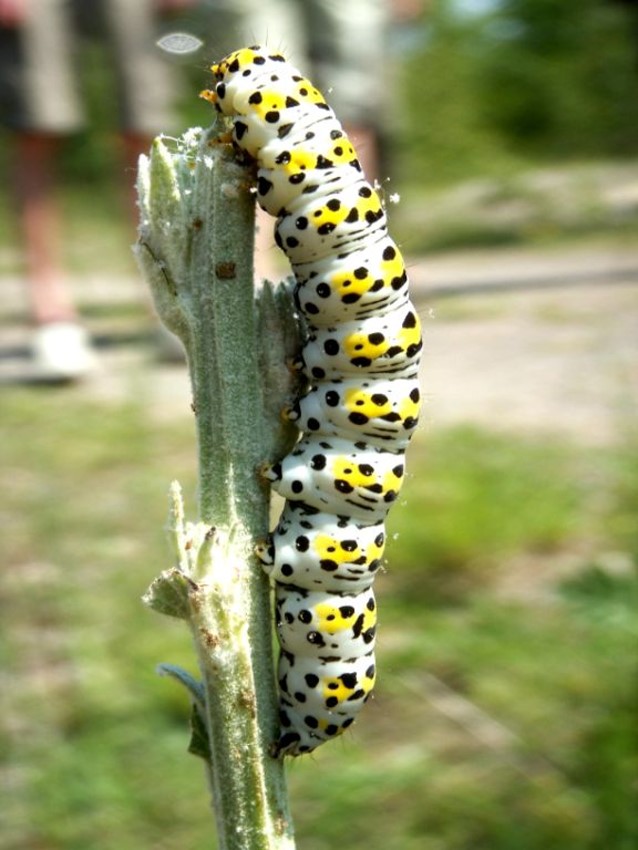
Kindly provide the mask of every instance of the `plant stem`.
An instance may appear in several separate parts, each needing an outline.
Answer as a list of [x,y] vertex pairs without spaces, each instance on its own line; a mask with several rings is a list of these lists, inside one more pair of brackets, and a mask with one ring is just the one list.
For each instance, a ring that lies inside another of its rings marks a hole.
[[[289,850],[294,847],[282,762],[268,753],[278,733],[278,700],[275,684],[268,582],[253,553],[255,542],[268,534],[269,490],[257,473],[259,468],[291,440],[272,413],[272,389],[263,370],[265,348],[281,348],[281,369],[290,343],[290,320],[276,324],[279,335],[262,341],[259,329],[281,313],[286,291],[256,299],[253,284],[253,202],[250,192],[250,172],[236,163],[217,139],[219,127],[205,133],[190,131],[179,141],[177,153],[171,153],[161,140],[156,140],[149,161],[142,157],[138,185],[142,218],[137,256],[152,289],[160,317],[182,339],[187,352],[193,392],[199,455],[199,523],[191,526],[178,517],[174,529],[180,567],[189,576],[187,617],[192,631],[203,682],[204,699],[201,709],[211,754],[207,765],[218,827],[219,847],[225,850]],[[289,379],[276,388],[281,406],[292,389]]]

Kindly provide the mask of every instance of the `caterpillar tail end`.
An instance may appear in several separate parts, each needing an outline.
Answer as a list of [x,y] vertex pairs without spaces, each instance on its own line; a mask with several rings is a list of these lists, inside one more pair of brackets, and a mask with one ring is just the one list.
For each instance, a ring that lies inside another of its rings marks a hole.
[[295,732],[284,732],[277,741],[273,742],[270,748],[270,753],[273,758],[282,759],[286,756],[293,757],[307,754],[313,751],[317,747],[313,746],[303,745],[301,741],[301,736]]

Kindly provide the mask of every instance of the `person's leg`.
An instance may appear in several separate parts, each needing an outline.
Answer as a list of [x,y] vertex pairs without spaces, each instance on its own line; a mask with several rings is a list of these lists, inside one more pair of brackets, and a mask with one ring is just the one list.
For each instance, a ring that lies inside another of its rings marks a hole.
[[78,377],[93,369],[94,361],[86,331],[80,326],[71,295],[65,282],[61,258],[61,245],[59,235],[59,214],[54,189],[54,176],[57,139],[52,135],[20,132],[15,134],[14,186],[20,227],[22,231],[26,271],[25,281],[31,317],[36,327],[31,342],[32,353],[37,372],[50,380],[70,380]]
[[325,94],[354,146],[366,177],[372,183],[380,179],[381,129],[392,122],[390,96],[392,92],[386,41],[388,26],[388,0],[351,0],[347,3],[337,0],[309,0],[303,6],[306,16],[306,26],[309,38],[309,55],[316,77],[313,81]]
[[[282,52],[291,63],[300,66],[305,73],[310,73],[307,58],[307,40],[299,4],[288,0],[236,0],[232,4],[231,19],[221,33],[219,49],[230,51],[249,44],[258,44],[266,46],[274,52]],[[275,282],[290,274],[290,269],[283,254],[275,244],[273,218],[257,206],[256,213],[255,250],[255,275],[258,280],[267,279]]]
[[58,206],[54,190],[54,173],[57,150],[57,139],[51,135],[35,133],[15,133],[14,186],[20,226],[22,232],[26,267],[26,283],[32,318],[37,325],[55,322],[76,321],[77,314],[70,295],[65,285],[62,267],[59,227],[60,222]]
[[86,330],[80,325],[72,297],[65,280],[61,256],[60,219],[55,190],[55,160],[57,152],[57,139],[50,135],[34,133],[17,133],[15,137],[15,161],[14,182],[20,226],[22,231],[26,269],[25,281],[31,317],[36,326],[31,341],[32,354],[37,373],[50,380],[62,381],[73,380],[92,370],[95,362]]
[[94,361],[86,331],[80,325],[64,270],[60,234],[60,217],[55,190],[58,141],[79,127],[82,122],[81,106],[76,91],[76,76],[72,60],[74,38],[67,0],[42,0],[37,4],[26,4],[13,34],[12,70],[9,79],[10,108],[6,117],[14,150],[12,180],[26,268],[25,291],[34,328],[31,344],[37,373],[53,381],[74,379],[92,368]]
[[122,163],[124,174],[123,187],[125,195],[125,204],[131,221],[133,234],[137,229],[139,222],[139,210],[137,204],[136,177],[140,154],[148,154],[153,140],[153,136],[131,131],[123,131],[120,139]]
[[136,180],[139,156],[149,153],[154,137],[162,133],[176,133],[178,126],[175,104],[178,91],[178,69],[172,65],[168,55],[157,46],[157,39],[164,26],[159,11],[161,5],[154,0],[138,0],[133,4],[128,0],[100,0],[104,24],[103,38],[115,84],[119,116],[119,147],[120,161],[118,176],[127,213],[132,226],[132,233],[136,233],[139,222],[139,211],[137,205]]
[[[120,120],[120,140],[121,166],[119,176],[126,207],[132,226],[132,234],[136,232],[139,224],[139,212],[137,204],[136,178],[140,153],[148,154],[154,137],[160,133],[175,132],[177,123],[174,107],[178,85],[177,72],[156,44],[159,31],[158,4],[152,0],[136,0],[135,4],[127,0],[101,0],[105,14],[106,30],[104,34],[116,80]],[[156,333],[156,348],[158,357],[163,361],[183,363],[184,353],[181,343],[159,322]],[[149,298],[149,313],[153,309]]]
[[367,179],[374,184],[379,178],[379,158],[378,135],[374,128],[368,125],[358,124],[347,121],[343,123],[343,128],[355,148],[359,162]]

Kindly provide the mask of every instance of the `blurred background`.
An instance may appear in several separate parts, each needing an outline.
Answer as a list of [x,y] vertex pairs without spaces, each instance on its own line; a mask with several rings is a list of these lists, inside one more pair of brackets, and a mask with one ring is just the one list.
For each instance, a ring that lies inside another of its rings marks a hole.
[[[638,309],[638,4],[619,0],[406,0],[371,4],[361,21],[382,20],[383,52],[366,69],[376,88],[365,115],[346,114],[388,198],[393,232],[406,254],[425,334],[423,424],[413,443],[403,501],[390,515],[387,570],[376,583],[380,604],[379,683],[374,700],[348,736],[289,766],[299,847],[422,850],[630,850],[638,845],[637,769],[638,435],[636,430]],[[138,598],[171,557],[164,536],[168,483],[178,477],[195,512],[195,448],[188,378],[183,362],[170,363],[144,287],[131,259],[130,156],[152,129],[122,124],[115,74],[97,27],[85,33],[78,59],[84,114],[77,125],[45,131],[13,121],[5,76],[0,154],[0,444],[1,520],[0,849],[5,850],[79,850],[205,848],[215,846],[202,768],[187,753],[187,697],[153,672],[158,661],[194,667],[186,629],[144,609]],[[298,50],[305,72],[315,65],[337,99],[354,99],[343,58],[293,40],[301,3],[279,4],[287,31],[265,2],[265,22],[246,0],[236,3],[167,3],[153,24],[152,43],[173,32],[188,33],[203,43],[156,53],[170,68],[173,114],[162,129],[171,134],[210,121],[210,107],[198,98],[210,62],[264,32],[273,48]],[[43,259],[54,260],[55,291],[66,307],[54,320],[83,328],[90,356],[80,374],[51,375],[37,359],[34,340],[44,325],[33,253],[50,224]],[[43,180],[17,185],[21,137],[47,137]],[[1,50],[21,50],[19,0],[0,0]],[[25,198],[37,198],[34,243],[25,224]],[[264,265],[278,263],[268,230]],[[350,20],[349,43],[362,40]]]

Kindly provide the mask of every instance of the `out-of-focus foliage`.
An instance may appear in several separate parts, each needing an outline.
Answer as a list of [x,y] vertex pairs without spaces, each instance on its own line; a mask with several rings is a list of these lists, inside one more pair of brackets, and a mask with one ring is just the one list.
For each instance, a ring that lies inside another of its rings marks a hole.
[[406,129],[403,150],[418,182],[439,182],[502,168],[522,162],[634,155],[638,141],[638,110],[634,107],[638,81],[638,38],[633,22],[633,10],[609,0],[582,0],[576,4],[557,0],[496,0],[483,14],[468,14],[473,4],[436,0],[422,21],[420,35],[412,37],[414,52],[407,63],[405,77]]
[[634,154],[638,140],[638,112],[630,107],[635,98],[638,79],[636,63],[638,44],[634,42],[626,12],[606,0],[583,0],[576,4],[553,0],[503,0],[502,7],[486,28],[493,33],[494,43],[484,57],[485,71],[481,95],[485,99],[487,119],[501,133],[523,149],[541,153],[545,150],[562,154]]

